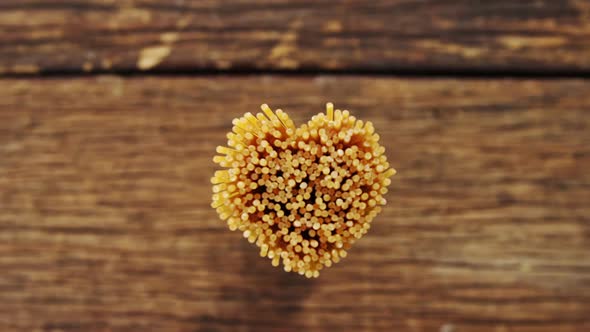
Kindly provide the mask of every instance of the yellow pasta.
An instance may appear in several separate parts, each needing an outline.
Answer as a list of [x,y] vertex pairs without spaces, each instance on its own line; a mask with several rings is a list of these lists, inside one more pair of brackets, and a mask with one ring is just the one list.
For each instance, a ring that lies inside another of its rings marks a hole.
[[250,243],[255,243],[260,249],[260,256],[269,258],[273,266],[282,265],[285,271],[298,273],[309,278],[318,276],[321,269],[338,262],[347,255],[347,250],[368,231],[372,220],[386,203],[384,196],[396,171],[390,167],[372,123],[358,120],[347,111],[335,110],[332,104],[328,102],[325,114],[321,113],[315,116],[307,123],[298,128],[284,111],[278,110],[274,112],[265,104],[261,106],[263,112],[256,115],[249,113],[233,121],[232,132],[227,134],[228,146],[219,146],[213,161],[225,169],[216,171],[211,181],[213,185],[212,205],[231,230],[239,230]]

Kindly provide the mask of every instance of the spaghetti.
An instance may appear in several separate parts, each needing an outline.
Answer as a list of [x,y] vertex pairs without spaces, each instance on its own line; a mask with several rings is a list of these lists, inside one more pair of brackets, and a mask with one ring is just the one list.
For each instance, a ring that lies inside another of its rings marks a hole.
[[313,116],[309,122],[297,128],[287,114],[280,110],[273,111],[265,104],[261,106],[263,112],[255,115],[248,113],[233,121],[232,132],[227,134],[228,144],[217,148],[218,155],[212,160],[224,169],[216,171],[212,179],[213,187],[212,206],[232,230],[239,230],[250,243],[255,243],[260,249],[260,255],[269,258],[274,266],[282,265],[285,271],[298,273],[307,277],[318,277],[321,269],[338,262],[347,255],[347,250],[369,230],[372,220],[386,203],[384,196],[396,171],[390,167],[372,123],[358,120],[347,111],[335,110],[332,104],[328,102],[326,112]]

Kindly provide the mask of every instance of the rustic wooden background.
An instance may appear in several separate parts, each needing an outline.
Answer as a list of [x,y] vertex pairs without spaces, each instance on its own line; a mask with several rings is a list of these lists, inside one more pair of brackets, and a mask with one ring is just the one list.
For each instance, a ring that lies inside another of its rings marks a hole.
[[[0,5],[0,331],[503,331],[590,331],[590,80],[590,0],[407,1],[401,0],[360,1],[260,0],[225,1],[1,0]],[[229,232],[209,206],[214,147],[223,143],[232,119],[265,103],[288,112],[300,124],[323,109],[328,100],[375,124],[393,166],[398,170],[387,197],[389,202],[368,235],[352,249],[347,258],[312,281],[274,268],[240,234]]]

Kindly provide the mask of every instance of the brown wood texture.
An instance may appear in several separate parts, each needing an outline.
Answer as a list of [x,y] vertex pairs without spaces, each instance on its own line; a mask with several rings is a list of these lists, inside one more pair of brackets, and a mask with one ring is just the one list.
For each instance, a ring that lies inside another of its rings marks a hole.
[[29,0],[2,0],[0,6],[0,73],[11,74],[48,72],[137,71],[150,70],[183,71],[198,70],[377,70],[498,71],[588,72],[590,68],[590,0],[519,0],[474,1],[338,0],[248,0],[240,1],[92,0],[88,1],[64,0],[45,1]]
[[[399,79],[339,76],[288,78],[279,76],[172,78],[123,78],[101,76],[75,79],[6,79],[0,81],[0,331],[579,331],[590,330],[590,99],[590,82],[581,80],[503,80]],[[256,111],[262,101],[283,109],[299,123],[322,110],[328,100],[362,118],[374,122],[393,166],[397,169],[384,211],[373,223],[371,231],[350,250],[348,257],[312,280],[274,268],[238,233],[230,232],[209,206],[214,147],[223,143],[232,118]]]

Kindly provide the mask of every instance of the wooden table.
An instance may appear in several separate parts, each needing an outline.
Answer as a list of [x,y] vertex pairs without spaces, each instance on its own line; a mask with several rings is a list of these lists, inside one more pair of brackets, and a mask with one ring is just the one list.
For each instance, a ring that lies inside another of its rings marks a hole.
[[[4,0],[0,3],[0,331],[590,331],[590,80],[590,0],[487,1],[351,1],[265,0],[224,1]],[[346,259],[312,280],[274,268],[240,234],[229,231],[210,206],[213,148],[224,143],[233,118],[257,110],[261,102],[286,110],[298,124],[321,111],[328,100],[375,124],[392,165],[398,170],[387,197],[388,203],[367,236],[357,243]]]

